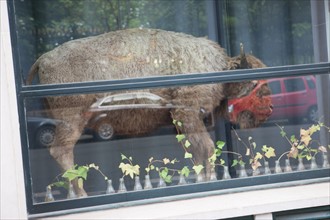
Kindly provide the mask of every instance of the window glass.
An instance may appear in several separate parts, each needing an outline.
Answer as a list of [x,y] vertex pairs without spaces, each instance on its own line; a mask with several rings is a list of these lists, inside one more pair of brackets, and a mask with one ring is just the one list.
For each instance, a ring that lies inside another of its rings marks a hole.
[[301,91],[305,90],[305,86],[304,82],[302,78],[298,78],[296,79],[288,79],[284,80],[285,90],[288,92],[292,92]]
[[239,0],[233,1],[225,1],[224,6],[227,16],[225,18],[225,30],[228,35],[227,39],[229,51],[234,54],[238,53],[240,43],[245,43],[246,51],[256,55],[263,60],[267,66],[291,65],[295,64],[310,63],[314,62],[313,49],[313,39],[311,13],[311,4],[309,0],[292,0],[294,1],[281,0],[277,1]]
[[30,213],[39,213],[176,195],[321,177],[328,176],[329,140],[329,85],[325,84],[329,79],[329,65],[315,62],[316,53],[313,36],[312,11],[310,0],[237,0],[233,1],[185,0],[125,0],[121,1],[95,0],[22,0],[8,2],[11,15],[16,80],[26,82],[17,86],[18,105],[22,132],[22,144],[27,190],[27,202]]
[[269,82],[269,86],[271,90],[272,94],[275,94],[273,95],[281,93],[281,86],[280,81],[276,80],[275,81]]
[[[32,72],[51,72],[45,66],[47,58],[53,61],[53,68],[58,69],[57,65],[63,67],[65,72],[71,72],[69,65],[60,61],[60,56],[67,56],[67,61],[71,63],[72,59],[78,60],[86,75],[75,78],[67,82],[92,81],[116,79],[113,75],[99,76],[95,73],[101,71],[109,72],[107,67],[114,66],[113,62],[121,62],[136,68],[134,75],[127,74],[118,67],[118,71],[128,78],[141,76],[141,74],[160,75],[176,74],[185,71],[184,65],[191,65],[185,59],[184,52],[174,45],[191,44],[191,50],[203,54],[196,45],[201,44],[185,39],[181,40],[168,38],[161,32],[156,34],[152,32],[137,39],[137,34],[127,38],[122,36],[133,35],[123,32],[114,36],[109,34],[103,38],[99,37],[97,45],[93,40],[70,42],[67,46],[80,48],[79,53],[85,56],[78,56],[66,50],[66,55],[63,54],[62,44],[70,41],[124,29],[138,28],[143,29],[152,28],[185,33],[198,37],[202,37],[200,41],[219,38],[229,55],[233,56],[239,54],[240,43],[244,44],[245,51],[259,57],[268,66],[273,66],[308,63],[314,63],[310,0],[289,1],[285,0],[275,1],[245,1],[241,0],[233,1],[219,1],[219,5],[226,11],[219,15],[220,21],[213,20],[211,9],[213,5],[211,1],[184,0],[180,1],[157,1],[141,0],[119,1],[89,1],[85,0],[53,1],[23,0],[14,2],[17,27],[18,49],[20,60],[20,71],[25,82],[32,65],[42,55],[58,47],[56,55],[52,52],[41,59]],[[216,21],[222,24],[218,36],[210,36],[212,26]],[[65,83],[69,73],[62,81],[50,80],[43,80],[41,76],[40,83],[45,84]],[[170,48],[168,52],[158,51],[162,44]],[[185,70],[189,72],[205,72],[207,71],[195,68]],[[215,51],[209,51],[207,57],[215,56]],[[103,57],[98,51],[103,49]],[[193,57],[198,60],[204,57]],[[155,47],[154,53],[150,50]],[[36,78],[35,83],[39,82]]]
[[[46,188],[50,188],[55,201],[68,199],[68,192],[65,188],[68,178],[78,177],[83,190],[77,185],[73,185],[78,195],[101,196],[107,195],[108,180],[111,180],[112,194],[141,190],[139,183],[144,190],[155,189],[213,181],[220,181],[251,176],[263,176],[277,173],[317,169],[326,166],[325,148],[320,143],[322,132],[330,130],[326,125],[320,124],[322,116],[317,113],[316,90],[308,90],[307,94],[299,93],[294,96],[289,96],[284,91],[277,94],[272,94],[268,84],[288,80],[284,78],[264,80],[250,81],[240,83],[210,84],[153,89],[135,90],[90,94],[48,97],[44,97],[42,106],[31,105],[27,110],[27,123],[34,204],[45,202]],[[213,97],[224,89],[233,96],[228,101],[228,108],[221,111],[218,107],[219,101]],[[242,84],[250,89],[242,96],[238,97],[236,89]],[[299,80],[293,80],[291,84],[299,84]],[[26,102],[37,103],[28,98]],[[209,90],[213,92],[213,96],[208,95]],[[303,81],[308,77],[298,77]],[[63,174],[60,167],[67,171]],[[83,99],[85,102],[76,102]]]
[[306,81],[309,88],[310,89],[315,89],[315,80],[314,82],[313,77],[306,77]]
[[[56,48],[66,42],[78,39],[124,29],[138,28],[141,32],[146,29],[145,36],[135,37],[133,33],[125,32],[116,36],[110,36],[100,39],[100,44],[96,47],[90,42],[84,43],[86,50],[79,53],[90,55],[87,59],[81,59],[81,64],[86,63],[82,68],[88,69],[88,62],[99,63],[96,68],[104,69],[104,65],[112,65],[111,60],[122,61],[138,65],[136,71],[147,71],[138,68],[148,63],[154,67],[149,74],[163,71],[162,75],[170,73],[156,68],[158,62],[162,62],[161,67],[166,65],[168,69],[174,68],[172,74],[178,73],[174,66],[167,63],[173,60],[172,64],[185,61],[179,46],[175,46],[166,54],[156,50],[152,56],[152,47],[156,49],[163,46],[171,47],[172,43],[161,37],[162,35],[155,31],[147,32],[147,28],[159,29],[186,33],[198,37],[204,37],[208,35],[206,9],[207,1],[193,0],[167,1],[157,0],[153,1],[147,0],[132,0],[118,1],[80,0],[56,1],[25,0],[14,2],[16,11],[18,46],[23,78],[26,79],[31,66],[41,55]],[[103,49],[107,59],[96,57],[92,52]],[[78,80],[80,81],[104,80],[114,78],[94,78]],[[192,50],[198,50],[197,45],[192,45]],[[129,35],[134,38],[129,39],[124,36]],[[41,82],[45,83],[61,83],[59,82]],[[80,59],[71,53],[76,59]],[[98,62],[92,60],[97,58]],[[39,71],[42,72],[42,67]]]

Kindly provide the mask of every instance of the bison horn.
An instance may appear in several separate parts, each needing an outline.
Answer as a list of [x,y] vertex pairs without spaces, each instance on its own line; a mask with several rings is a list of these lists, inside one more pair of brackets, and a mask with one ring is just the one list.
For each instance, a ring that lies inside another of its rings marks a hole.
[[240,69],[248,69],[249,67],[247,59],[245,54],[244,49],[243,43],[240,43]]

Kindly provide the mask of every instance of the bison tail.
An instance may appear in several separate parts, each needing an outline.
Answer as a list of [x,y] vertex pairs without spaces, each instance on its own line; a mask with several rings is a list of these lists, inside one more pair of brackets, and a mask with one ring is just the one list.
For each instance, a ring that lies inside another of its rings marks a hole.
[[39,60],[38,60],[31,66],[33,67],[31,67],[26,80],[26,85],[31,85],[33,80],[38,72],[39,68]]

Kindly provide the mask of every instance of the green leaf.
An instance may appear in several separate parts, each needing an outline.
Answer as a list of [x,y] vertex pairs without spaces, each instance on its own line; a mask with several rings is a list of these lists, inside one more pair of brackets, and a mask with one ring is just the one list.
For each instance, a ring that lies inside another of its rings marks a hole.
[[192,154],[187,152],[185,152],[184,158],[189,159],[187,158],[192,158]]
[[239,160],[239,164],[242,166],[246,165],[244,164],[246,163],[242,160]]
[[124,164],[126,163],[121,162],[119,166],[119,167],[122,171],[122,173],[125,173],[125,171],[127,168],[128,165],[129,167],[129,164]]
[[252,138],[250,135],[248,138],[249,141],[253,139]]
[[178,121],[177,124],[179,127],[182,127],[182,122]]
[[187,149],[188,148],[191,146],[191,143],[187,140],[186,140],[184,145]]
[[148,173],[150,172],[150,168],[148,167],[144,169],[146,170],[145,171]]
[[183,134],[180,134],[176,135],[176,138],[178,142],[181,142],[185,137],[185,135]]
[[122,162],[123,163],[120,163],[119,167],[122,171],[125,176],[129,175],[133,180],[134,176],[135,175],[139,175],[139,171],[140,167],[139,165],[134,165],[134,166],[130,164],[126,164]]
[[254,159],[257,160],[264,158],[263,157],[261,153],[259,152],[257,152]]
[[268,147],[267,152],[266,150],[265,155],[267,158],[273,157],[277,156],[275,154],[275,149],[271,147]]
[[286,136],[286,132],[283,130],[282,129],[280,133],[282,137],[285,137]]
[[154,170],[155,168],[155,166],[154,165],[150,165],[150,170]]
[[267,145],[263,145],[261,150],[264,152],[267,152],[268,148]]
[[217,158],[215,157],[217,156],[215,152],[209,159],[208,157],[208,161],[212,163],[214,163],[215,162]]
[[163,178],[166,183],[171,183],[172,181],[172,176],[170,175],[168,175],[164,178]]
[[224,165],[225,163],[226,162],[222,159],[220,159],[220,165]]
[[128,159],[124,154],[121,154],[121,160]]
[[78,187],[81,189],[83,189],[83,179],[82,178],[78,178]]
[[166,166],[163,170],[161,170],[160,174],[159,172],[161,179],[162,177],[165,181],[166,176],[167,178],[168,173],[168,169]]
[[66,189],[70,188],[69,187],[69,183],[65,181],[66,182],[62,181],[59,181],[52,184],[53,185],[57,187],[62,187]]
[[176,159],[171,160],[171,164],[174,164],[179,161],[175,158]]
[[218,141],[216,142],[217,148],[221,149],[225,146],[225,142],[221,141]]
[[78,166],[78,170],[77,172],[78,176],[82,177],[85,181],[87,179],[87,175],[89,170],[89,167],[85,166],[80,166],[79,168]]
[[184,166],[180,172],[182,172],[180,173],[186,177],[188,177],[190,173],[190,171],[188,167],[186,166]]
[[253,141],[252,145],[255,150],[256,147],[256,143],[254,142]]
[[138,165],[134,165],[136,166],[130,166],[129,169],[126,170],[126,175],[129,175],[133,180],[134,176],[135,175],[139,175],[139,170],[140,166]]
[[292,143],[296,142],[297,139],[296,139],[295,135],[291,135],[290,140]]
[[313,159],[312,158],[312,157],[309,153],[307,156],[306,154],[306,159],[309,160]]
[[78,173],[78,171],[74,169],[69,169],[71,170],[67,170],[62,176],[63,178],[67,178],[69,180],[67,181],[71,181],[73,180],[79,176]]
[[312,125],[309,129],[310,135],[311,135],[317,131],[320,131],[320,125]]
[[220,149],[215,149],[216,156],[218,157],[222,154],[222,150]]
[[317,153],[319,151],[316,149],[310,149],[310,153],[311,152]]
[[232,167],[236,166],[238,164],[238,160],[234,159],[231,166]]
[[176,125],[177,120],[173,119],[172,123],[175,125]]
[[204,167],[203,165],[196,165],[191,168],[196,172],[194,173],[199,174]]
[[301,150],[305,148],[305,146],[303,145],[298,145],[297,148]]

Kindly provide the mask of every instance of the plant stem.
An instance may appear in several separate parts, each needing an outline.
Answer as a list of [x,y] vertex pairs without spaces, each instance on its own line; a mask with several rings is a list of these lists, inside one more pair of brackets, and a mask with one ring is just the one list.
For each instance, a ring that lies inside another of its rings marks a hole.
[[237,155],[242,158],[242,155],[236,152],[228,151],[222,151],[222,153],[228,153]]
[[284,152],[278,159],[278,161],[286,154],[290,153],[290,151],[286,151],[288,152]]
[[[185,153],[189,153],[184,145],[183,141],[180,141],[181,147],[184,149]],[[180,130],[177,125],[178,124],[174,123],[177,133],[177,134],[181,134]],[[196,166],[195,160],[194,162],[193,158],[190,158],[190,159],[194,166],[195,164]],[[171,115],[173,119],[173,115],[171,111]],[[186,140],[188,140],[187,138]]]
[[[276,123],[275,122],[276,127],[277,125],[281,131],[284,132],[284,129]],[[291,144],[291,142],[288,138],[286,134],[284,136],[289,143]]]

